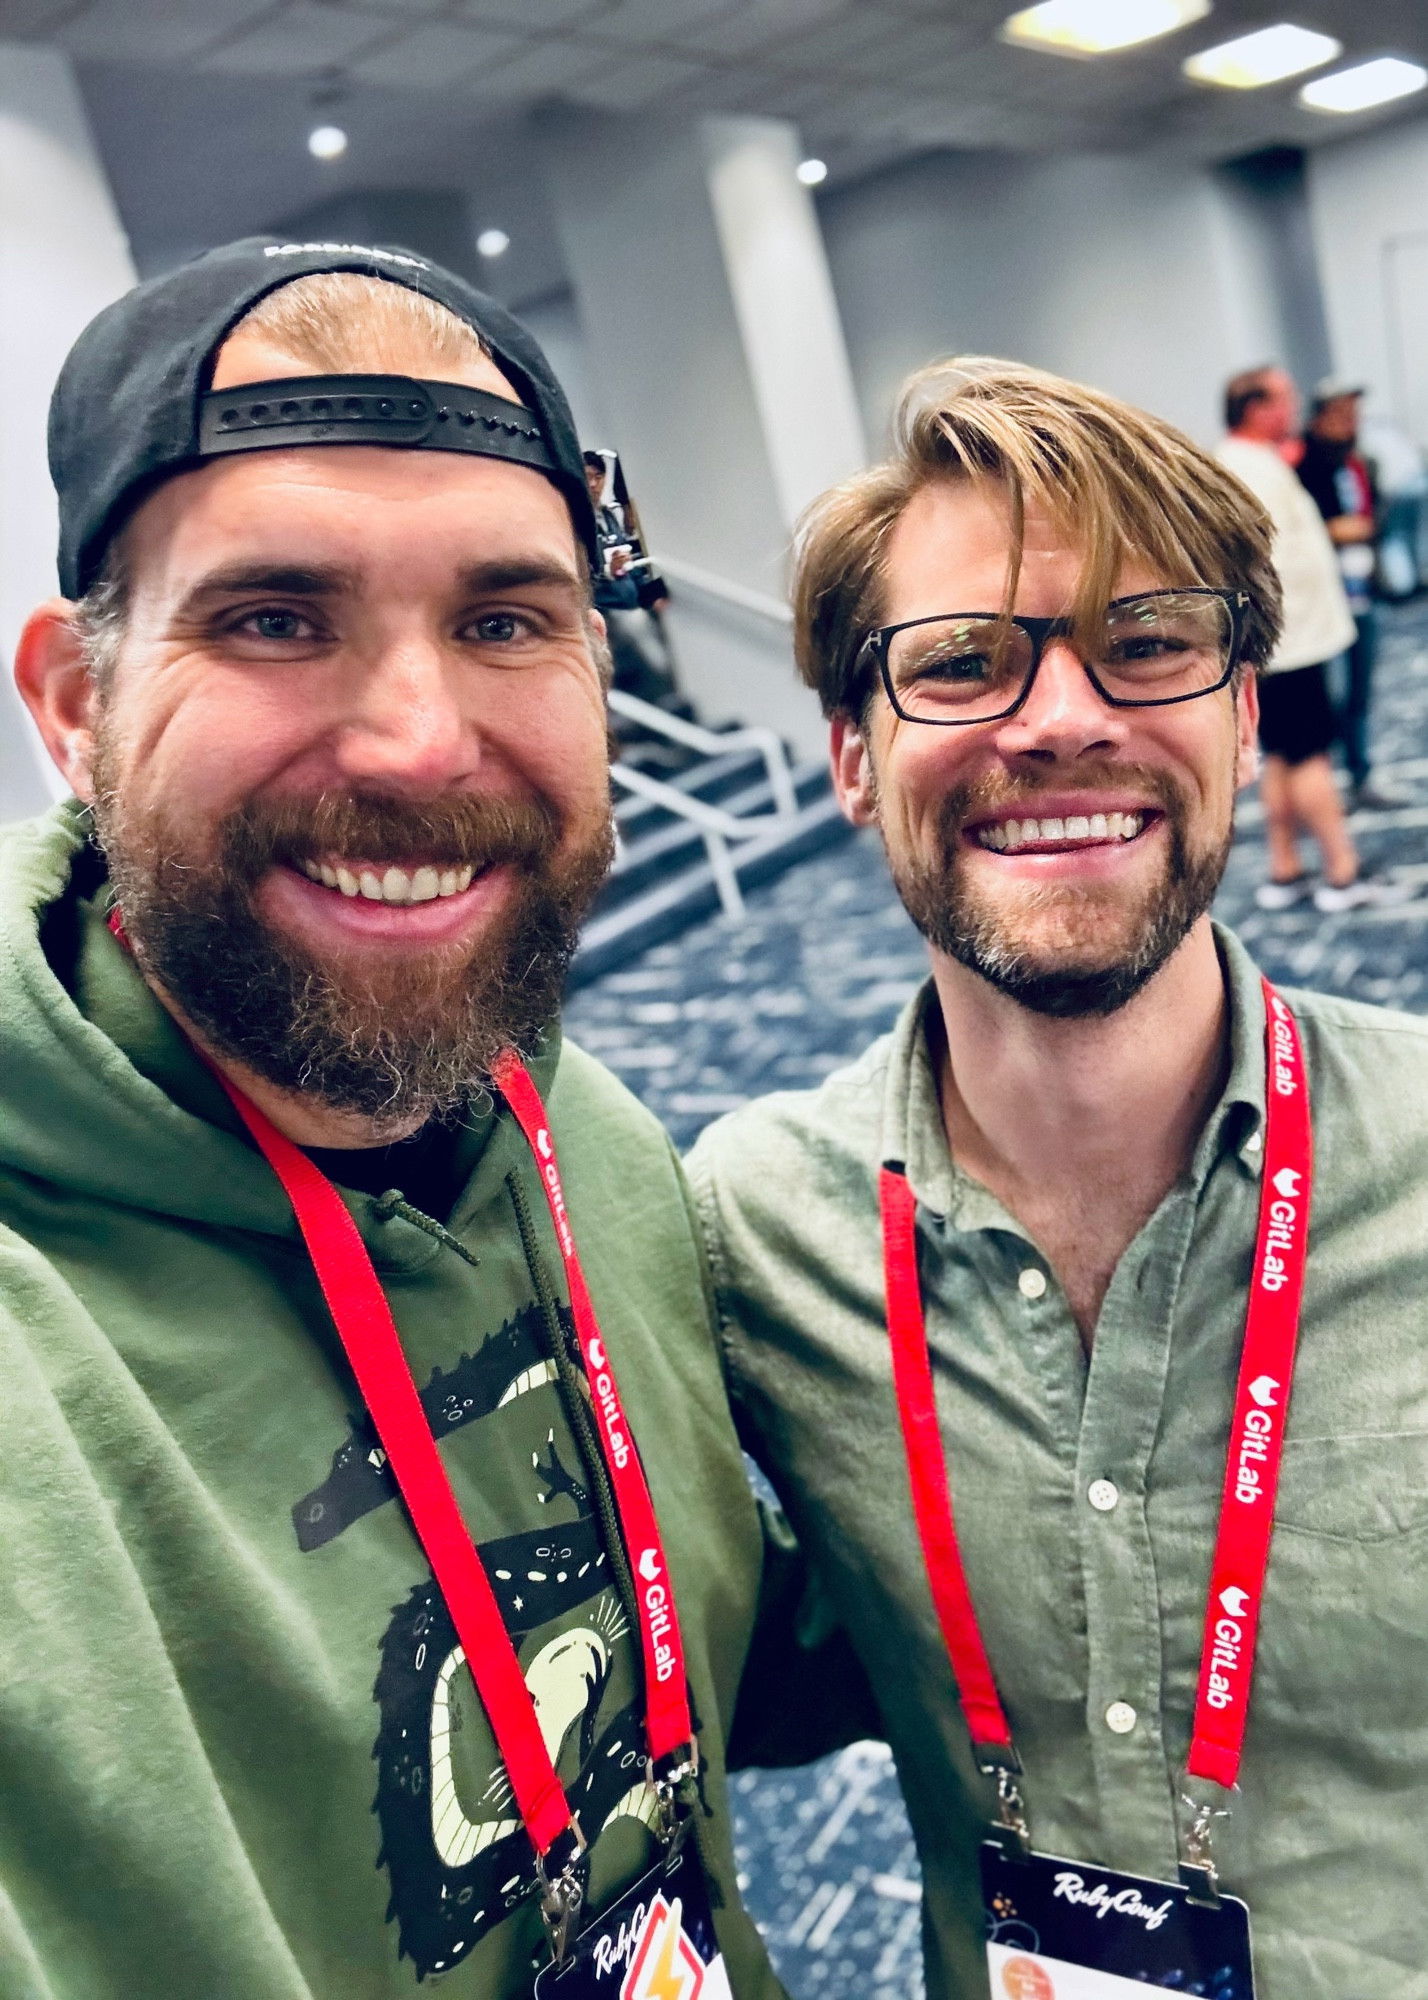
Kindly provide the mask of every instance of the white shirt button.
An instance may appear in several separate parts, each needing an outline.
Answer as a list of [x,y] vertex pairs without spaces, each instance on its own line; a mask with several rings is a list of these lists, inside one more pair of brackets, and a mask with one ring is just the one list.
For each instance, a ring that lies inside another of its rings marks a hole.
[[1138,1719],[1137,1712],[1133,1706],[1123,1701],[1115,1701],[1107,1708],[1105,1718],[1108,1729],[1119,1735],[1127,1735],[1135,1729]]
[[1022,1296],[1030,1300],[1037,1300],[1044,1296],[1048,1283],[1046,1275],[1040,1268],[1029,1267],[1021,1271],[1018,1280],[1018,1286]]
[[1114,1510],[1120,1498],[1118,1487],[1110,1480],[1102,1478],[1093,1481],[1089,1486],[1087,1496],[1090,1504],[1097,1512],[1108,1513]]

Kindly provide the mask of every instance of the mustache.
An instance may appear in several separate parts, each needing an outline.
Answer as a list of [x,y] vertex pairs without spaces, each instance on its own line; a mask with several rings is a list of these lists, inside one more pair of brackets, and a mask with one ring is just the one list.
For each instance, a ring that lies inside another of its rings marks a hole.
[[950,843],[970,819],[986,815],[1004,814],[1019,807],[1027,807],[1034,818],[1038,796],[1054,790],[1059,796],[1081,792],[1089,794],[1131,788],[1141,792],[1172,819],[1184,812],[1183,792],[1168,772],[1150,767],[1121,763],[1082,767],[1073,778],[1061,773],[1015,779],[995,771],[953,787],[944,798],[937,813],[937,829],[944,843]]
[[479,869],[507,863],[535,866],[547,860],[558,845],[559,827],[555,812],[541,800],[460,794],[418,803],[376,792],[327,792],[310,799],[250,800],[229,817],[219,831],[219,844],[227,870],[248,882],[256,881],[274,862],[299,864],[334,856]]

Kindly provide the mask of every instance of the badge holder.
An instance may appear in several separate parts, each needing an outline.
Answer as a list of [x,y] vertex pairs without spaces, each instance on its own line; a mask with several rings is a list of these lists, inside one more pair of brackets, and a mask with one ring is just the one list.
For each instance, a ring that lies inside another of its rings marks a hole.
[[[688,1840],[698,1799],[692,1795],[698,1767],[696,1746],[691,1743],[686,1754],[657,1771],[651,1762],[647,1772],[659,1813],[658,1830],[664,1849],[651,1870],[572,1940],[569,1920],[562,1931],[546,1920],[555,1961],[536,1977],[532,2000],[732,2000],[732,1992],[714,1926],[710,1896],[696,1842]],[[577,1891],[583,1904],[583,1875]]]
[[997,1813],[980,1853],[989,1978],[993,2000],[1125,2000],[1154,1988],[1213,1992],[1218,2000],[1254,2000],[1249,1917],[1245,1903],[1221,1894],[1210,1844],[1211,1823],[1227,1811],[1186,1798],[1193,1817],[1186,1833],[1178,1883],[1142,1877],[1034,1850],[1020,1784],[1022,1765],[1009,1744],[975,1748],[979,1769],[997,1781]]

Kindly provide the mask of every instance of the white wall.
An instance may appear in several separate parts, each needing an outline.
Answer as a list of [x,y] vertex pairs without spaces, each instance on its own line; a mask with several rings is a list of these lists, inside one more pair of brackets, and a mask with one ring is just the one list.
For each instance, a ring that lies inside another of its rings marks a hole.
[[831,267],[871,439],[882,441],[898,385],[908,371],[926,361],[958,351],[990,353],[1031,362],[1106,389],[1172,420],[1205,443],[1219,435],[1222,385],[1231,372],[1285,352],[1287,342],[1280,297],[1248,198],[1226,192],[1212,172],[1144,155],[1034,157],[984,153],[941,153],[829,195],[820,204]]
[[0,766],[0,821],[37,809],[60,788],[10,682],[9,666],[17,633],[30,608],[55,591],[56,512],[45,456],[46,410],[51,389],[68,347],[94,313],[134,282],[132,264],[67,60],[47,49],[0,43],[0,380],[6,387],[0,402]]
[[[1428,118],[1420,117],[1359,137],[1320,147],[1309,157],[1310,203],[1336,370],[1368,384],[1374,405],[1408,421],[1427,360],[1411,322],[1404,328],[1397,282],[1428,250]],[[1397,337],[1401,331],[1411,334],[1406,344]]]

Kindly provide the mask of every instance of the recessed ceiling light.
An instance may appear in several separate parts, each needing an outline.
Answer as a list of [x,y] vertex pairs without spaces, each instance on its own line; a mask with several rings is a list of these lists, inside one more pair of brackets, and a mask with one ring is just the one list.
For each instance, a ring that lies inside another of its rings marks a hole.
[[1383,57],[1361,63],[1316,80],[1302,88],[1298,94],[1299,101],[1309,108],[1334,113],[1352,113],[1410,95],[1428,86],[1428,70],[1416,63],[1392,57]]
[[1089,55],[1110,52],[1159,37],[1205,16],[1210,10],[1210,0],[1044,0],[1011,16],[1004,23],[1000,34],[1008,41],[1062,54]]
[[819,185],[827,178],[828,170],[826,163],[819,158],[807,158],[799,163],[796,169],[796,177],[804,186],[811,187]]
[[476,240],[477,251],[483,258],[492,259],[497,258],[504,254],[509,247],[510,239],[507,233],[498,228],[492,227],[481,231]]
[[310,153],[319,160],[328,161],[341,157],[349,147],[346,131],[334,125],[323,125],[315,128],[309,134],[307,143]]
[[1342,53],[1342,45],[1331,36],[1282,22],[1220,44],[1187,59],[1182,68],[1194,80],[1235,89],[1258,89],[1328,62]]

